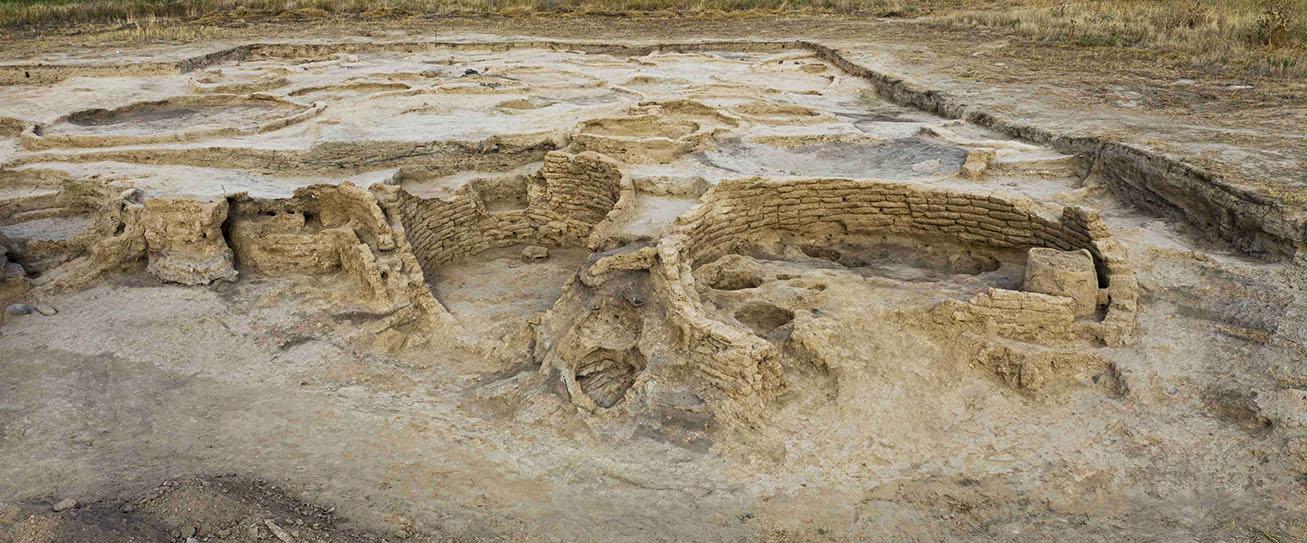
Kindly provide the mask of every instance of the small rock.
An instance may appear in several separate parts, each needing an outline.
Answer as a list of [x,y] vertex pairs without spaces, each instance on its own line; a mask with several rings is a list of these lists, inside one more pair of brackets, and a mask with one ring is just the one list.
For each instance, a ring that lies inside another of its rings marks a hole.
[[549,258],[549,251],[545,246],[532,245],[523,249],[522,254],[523,260],[531,261],[532,260],[541,260]]
[[10,305],[6,308],[6,312],[11,315],[27,315],[33,313],[33,308],[27,304],[15,303]]
[[132,188],[124,191],[119,195],[119,199],[132,203],[138,204],[142,201],[144,194],[142,190],[138,188]]
[[463,75],[465,76],[478,75],[479,72],[477,70],[470,68],[469,68],[464,71]]
[[431,78],[439,77],[440,72],[436,70],[425,70],[419,73],[422,77]]
[[77,501],[71,498],[66,498],[56,503],[51,507],[54,512],[60,512],[71,509],[75,508],[77,505]]
[[37,312],[44,316],[52,316],[58,313],[57,309],[47,304],[38,304],[32,307]]
[[181,528],[181,537],[189,539],[193,538],[197,531],[194,525],[188,525]]

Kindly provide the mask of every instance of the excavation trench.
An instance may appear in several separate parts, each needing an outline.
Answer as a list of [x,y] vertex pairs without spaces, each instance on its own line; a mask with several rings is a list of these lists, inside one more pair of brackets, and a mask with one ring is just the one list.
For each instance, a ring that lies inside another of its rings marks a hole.
[[[1052,130],[856,64],[856,57],[812,43],[752,41],[649,45],[545,42],[391,42],[389,38],[345,43],[247,44],[175,62],[137,51],[139,62],[0,66],[0,81],[18,90],[0,105],[0,307],[21,303],[0,320],[6,439],[0,445],[13,491],[31,511],[51,512],[54,499],[175,473],[244,471],[285,481],[369,525],[394,525],[388,539],[503,539],[722,539],[948,539],[929,518],[990,535],[1012,528],[1033,499],[1056,526],[1121,528],[1115,504],[1148,497],[1126,520],[1195,516],[1167,495],[1231,504],[1218,481],[1292,481],[1299,335],[1291,269],[1212,254],[1166,217],[1173,213],[1250,254],[1281,259],[1307,238],[1303,222],[1277,199],[1140,147],[1104,141],[1069,118]],[[314,538],[322,519],[250,509],[237,518],[166,526],[173,539],[228,536]],[[169,504],[215,500],[204,479],[137,503],[145,520]],[[127,514],[116,496],[53,514]],[[1261,482],[1249,496],[1294,496],[1289,486]],[[123,473],[64,469],[92,462]],[[0,532],[17,516],[0,503]],[[1136,533],[1172,533],[1174,522]],[[1257,500],[1230,510],[1265,511]]]
[[[873,74],[861,73],[833,52],[805,43],[732,43],[638,47],[530,42],[500,47],[460,44],[251,45],[184,62],[184,94],[91,108],[67,99],[67,111],[25,129],[0,191],[0,205],[16,214],[0,223],[17,290],[31,287],[36,275],[54,275],[41,289],[85,287],[107,274],[139,267],[165,281],[199,285],[258,276],[312,275],[337,281],[342,314],[374,316],[362,332],[389,353],[437,346],[467,349],[511,367],[537,363],[541,380],[556,379],[573,405],[597,416],[643,417],[671,413],[687,420],[753,421],[785,383],[777,361],[797,333],[813,354],[812,328],[882,292],[918,295],[900,307],[928,328],[975,336],[977,346],[1012,340],[1023,354],[1086,340],[1115,346],[1133,340],[1137,292],[1127,257],[1095,211],[1052,201],[1079,183],[1092,156],[1070,156],[1006,136],[982,123],[942,119],[876,97],[893,93]],[[1083,268],[1031,280],[1026,256],[1044,248]]]

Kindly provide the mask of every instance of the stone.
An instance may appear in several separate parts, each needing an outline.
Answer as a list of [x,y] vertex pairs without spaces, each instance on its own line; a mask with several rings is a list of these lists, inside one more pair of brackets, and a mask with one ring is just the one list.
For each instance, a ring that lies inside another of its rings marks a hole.
[[52,306],[47,304],[36,304],[33,308],[34,310],[44,316],[52,316],[58,313],[58,310]]
[[971,180],[980,180],[984,175],[995,155],[994,149],[972,149],[968,153],[965,161],[961,169],[960,175],[965,178]]
[[531,245],[523,249],[522,254],[522,259],[526,261],[539,260],[543,260],[549,258],[549,252],[546,247],[537,245]]
[[33,308],[27,304],[19,303],[15,303],[10,305],[6,308],[6,312],[11,315],[27,315],[33,313]]
[[56,503],[51,507],[54,512],[60,512],[75,508],[78,505],[77,501],[71,498],[66,498]]
[[139,204],[142,202],[144,194],[142,190],[137,188],[130,188],[119,194],[119,199],[130,203]]
[[1097,311],[1098,289],[1098,281],[1093,258],[1087,250],[1069,251],[1061,251],[1051,248],[1031,248],[1028,253],[1024,282],[1024,290],[1031,292],[1071,298],[1074,302],[1073,307],[1074,314],[1078,317],[1092,316]]

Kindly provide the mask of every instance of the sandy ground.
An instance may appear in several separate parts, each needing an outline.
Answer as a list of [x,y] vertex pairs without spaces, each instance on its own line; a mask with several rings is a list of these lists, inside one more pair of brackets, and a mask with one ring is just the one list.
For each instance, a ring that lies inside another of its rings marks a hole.
[[[1087,134],[1107,135],[1110,139],[1156,148],[1218,172],[1238,184],[1255,187],[1301,205],[1301,191],[1284,190],[1307,182],[1307,141],[1299,129],[1307,112],[1307,81],[1225,73],[1194,67],[1186,58],[1142,49],[1056,46],[985,30],[962,31],[920,26],[912,22],[831,16],[758,17],[652,19],[639,17],[477,18],[243,21],[203,28],[204,44],[217,46],[267,38],[300,39],[330,36],[340,39],[461,39],[510,36],[567,39],[603,39],[682,41],[697,39],[815,39],[832,46],[862,52],[858,62],[948,92],[962,93],[975,104],[1015,113],[1042,126],[1075,126]],[[171,52],[178,55],[195,49],[194,43],[157,41],[127,32],[78,31],[66,36],[18,37],[0,46],[0,56],[9,61],[69,61],[111,53],[125,62]]]
[[[821,282],[813,304],[840,319],[853,346],[834,375],[788,365],[791,390],[775,402],[770,426],[686,445],[637,430],[590,425],[556,394],[540,394],[526,404],[506,404],[499,390],[525,368],[505,367],[457,350],[430,348],[386,356],[355,341],[360,323],[329,294],[344,288],[332,278],[256,278],[204,288],[168,286],[140,273],[116,276],[95,287],[46,300],[58,314],[11,317],[0,328],[0,541],[268,541],[281,529],[295,541],[431,540],[494,541],[1238,540],[1307,541],[1307,281],[1302,263],[1267,263],[1243,257],[1186,226],[1121,205],[1106,191],[1034,184],[1029,190],[1053,201],[1096,206],[1130,252],[1142,286],[1139,344],[1103,352],[1120,370],[1119,382],[1077,387],[1032,400],[947,357],[947,342],[892,319],[895,304],[915,305],[920,272],[865,273],[812,262],[768,264],[802,290]],[[832,40],[867,62],[1044,122],[1115,134],[1199,159],[1250,185],[1281,193],[1302,181],[1303,81],[1258,81],[1251,90],[1221,90],[1234,82],[1152,62],[1138,52],[1047,48],[993,35],[921,34],[901,25],[830,19],[678,22],[657,26],[629,19],[579,20],[557,25],[501,19],[366,24],[350,30],[400,38],[434,30],[442,36],[533,35],[689,40],[697,36],[796,36]],[[490,336],[508,332],[512,315],[543,308],[584,255],[559,252],[545,263],[479,269],[485,261],[444,268],[434,292],[453,311],[496,316],[476,325]],[[2,53],[7,60],[106,53],[105,43],[74,35],[64,43],[11,42]],[[279,25],[226,29],[232,41],[264,36]],[[195,51],[193,44],[130,49],[124,55]],[[278,37],[323,36],[333,28],[306,24]],[[649,211],[632,227],[643,231],[668,218]],[[517,247],[491,256],[517,264]],[[793,296],[787,285],[767,284],[774,296]],[[80,505],[57,513],[50,509],[67,498]]]
[[[1041,402],[1004,392],[988,379],[940,357],[932,340],[886,324],[864,308],[842,316],[851,334],[867,334],[866,351],[852,353],[834,391],[818,376],[801,377],[778,409],[774,426],[755,436],[724,436],[718,447],[680,447],[651,438],[596,435],[555,402],[516,412],[478,399],[492,367],[445,352],[415,352],[394,358],[359,351],[339,339],[352,324],[313,298],[325,286],[297,280],[255,280],[215,290],[159,286],[151,278],[125,278],[52,301],[59,313],[7,322],[0,337],[4,487],[21,520],[65,498],[109,510],[146,494],[162,480],[229,473],[283,484],[292,498],[332,508],[353,527],[436,540],[746,540],[987,539],[1137,540],[1275,537],[1290,542],[1305,529],[1300,468],[1289,451],[1302,447],[1301,406],[1284,385],[1301,386],[1302,352],[1264,338],[1267,326],[1302,328],[1300,293],[1282,286],[1298,281],[1256,264],[1159,249],[1144,277],[1150,291],[1141,346],[1112,354],[1124,370],[1147,376],[1124,397],[1095,388],[1075,390]],[[237,534],[278,514],[224,516],[210,512],[211,500],[188,511],[165,511],[144,525],[194,525],[214,541],[219,530]],[[826,277],[826,294],[836,301],[865,295],[894,300],[861,279]],[[328,540],[362,540],[358,533]]]

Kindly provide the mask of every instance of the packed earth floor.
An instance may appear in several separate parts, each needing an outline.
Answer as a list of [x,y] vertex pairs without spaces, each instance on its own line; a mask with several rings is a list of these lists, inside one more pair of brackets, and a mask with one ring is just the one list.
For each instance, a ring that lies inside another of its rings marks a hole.
[[78,54],[0,63],[0,302],[7,306],[0,332],[0,541],[434,541],[1303,540],[1307,531],[1307,256],[1303,217],[1242,204],[1168,156],[1092,138],[1071,138],[989,112],[959,112],[932,90],[893,79],[820,42],[781,40],[643,42],[528,39],[481,35],[442,39],[264,41],[120,52],[111,61]]

